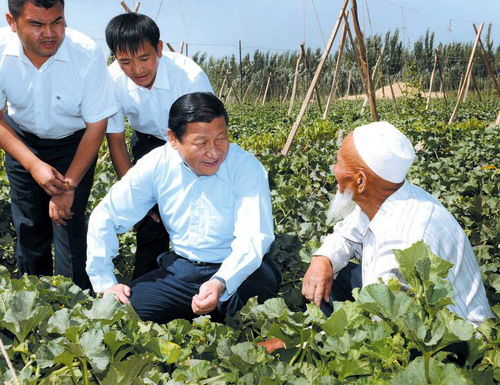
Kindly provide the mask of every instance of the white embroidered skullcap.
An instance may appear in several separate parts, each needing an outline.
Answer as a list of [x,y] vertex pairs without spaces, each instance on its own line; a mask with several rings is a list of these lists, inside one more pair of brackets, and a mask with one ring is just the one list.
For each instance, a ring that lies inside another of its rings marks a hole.
[[390,182],[397,183],[403,182],[410,166],[412,165],[415,155],[413,147],[408,138],[391,124],[384,121],[372,123],[358,127],[353,132],[353,137],[355,148],[367,166],[376,174],[382,178]]

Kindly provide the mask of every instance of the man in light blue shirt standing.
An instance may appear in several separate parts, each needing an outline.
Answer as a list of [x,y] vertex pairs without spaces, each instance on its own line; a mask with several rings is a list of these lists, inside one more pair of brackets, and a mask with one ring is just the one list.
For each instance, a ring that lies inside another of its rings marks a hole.
[[[233,315],[251,296],[258,296],[260,302],[272,297],[277,293],[280,282],[280,274],[273,261],[268,257],[264,258],[274,239],[270,194],[266,171],[258,160],[235,144],[229,143],[227,114],[222,103],[211,93],[193,93],[181,97],[171,107],[169,119],[169,143],[152,151],[139,160],[111,190],[92,213],[89,224],[87,269],[94,291],[106,294],[112,293],[121,303],[130,301],[141,318],[161,323],[177,318],[192,318],[199,314],[211,313],[218,321],[227,315]],[[114,275],[112,259],[118,251],[118,234],[128,230],[152,208],[157,203],[161,218],[169,233],[174,252],[161,254],[159,268],[132,282],[129,286],[118,283]]]

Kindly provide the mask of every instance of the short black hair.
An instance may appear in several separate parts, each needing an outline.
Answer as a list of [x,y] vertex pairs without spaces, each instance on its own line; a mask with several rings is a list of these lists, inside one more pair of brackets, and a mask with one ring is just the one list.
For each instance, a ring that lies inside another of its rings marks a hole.
[[169,115],[169,128],[180,142],[185,133],[187,124],[195,122],[211,122],[214,118],[223,117],[227,125],[229,123],[228,115],[223,103],[214,95],[208,92],[195,92],[180,97],[172,104]]
[[59,1],[64,8],[64,0],[8,0],[8,6],[9,12],[14,18],[18,18],[21,14],[24,4],[29,2],[33,4],[38,7],[42,7],[48,9],[54,7]]
[[129,52],[134,55],[143,45],[146,40],[156,49],[160,40],[160,31],[155,21],[146,15],[135,13],[126,13],[113,17],[108,24],[105,31],[107,45],[114,56],[118,52]]

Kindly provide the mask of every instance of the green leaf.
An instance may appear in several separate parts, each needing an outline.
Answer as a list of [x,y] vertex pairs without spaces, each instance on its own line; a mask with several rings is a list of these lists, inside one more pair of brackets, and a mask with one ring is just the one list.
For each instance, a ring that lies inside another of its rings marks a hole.
[[16,336],[20,342],[24,341],[25,339],[38,325],[52,314],[52,309],[48,306],[41,305],[40,301],[37,300],[37,293],[30,291],[22,291],[13,295],[9,302],[9,308],[5,313],[4,318],[1,322],[2,325]]
[[79,340],[79,345],[80,345],[85,356],[91,364],[95,372],[100,373],[105,371],[109,363],[109,358],[108,353],[103,342],[104,338],[102,330],[96,329],[92,329],[82,334]]
[[127,360],[119,362],[114,362],[110,364],[109,369],[105,377],[100,381],[100,385],[133,385],[141,373],[148,364],[151,364],[151,356],[148,354],[139,354],[129,357]]

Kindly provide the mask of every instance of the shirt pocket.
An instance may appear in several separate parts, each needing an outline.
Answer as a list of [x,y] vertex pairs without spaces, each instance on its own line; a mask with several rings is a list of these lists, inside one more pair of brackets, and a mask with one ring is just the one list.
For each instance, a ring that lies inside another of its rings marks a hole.
[[75,117],[81,117],[81,103],[82,99],[80,95],[73,95],[67,92],[54,92],[52,99],[52,105],[54,112],[63,115]]

